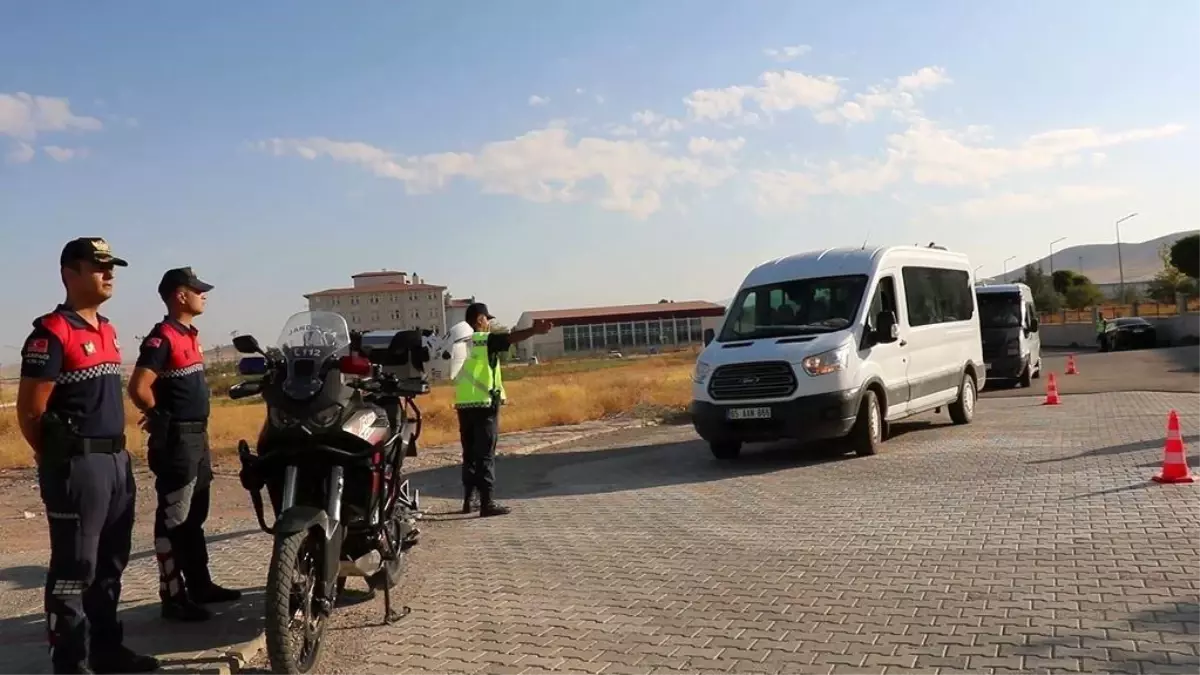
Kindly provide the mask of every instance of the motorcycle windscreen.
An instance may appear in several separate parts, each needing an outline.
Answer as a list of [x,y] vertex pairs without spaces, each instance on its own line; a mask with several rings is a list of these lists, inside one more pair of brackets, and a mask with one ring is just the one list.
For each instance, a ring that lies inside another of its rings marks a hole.
[[282,391],[291,398],[304,400],[318,394],[325,385],[325,379],[334,361],[349,352],[350,332],[347,321],[338,313],[322,311],[305,311],[292,315],[285,324],[276,343],[286,363],[286,374],[281,386]]

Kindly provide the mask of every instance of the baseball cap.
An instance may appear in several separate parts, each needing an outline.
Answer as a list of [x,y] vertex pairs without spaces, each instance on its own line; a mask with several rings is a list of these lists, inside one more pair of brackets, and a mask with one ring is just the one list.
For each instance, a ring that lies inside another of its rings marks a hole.
[[484,316],[490,320],[496,319],[493,315],[491,315],[486,304],[482,303],[472,303],[465,309],[465,319],[467,323],[472,323],[480,316]]
[[117,266],[125,267],[129,264],[123,259],[113,256],[109,244],[101,237],[81,237],[69,241],[64,247],[60,255],[60,266],[66,266],[78,262],[86,261],[101,264],[110,264]]
[[200,293],[204,293],[212,290],[213,286],[199,279],[195,274],[191,267],[169,269],[163,276],[158,287],[159,296],[164,296],[181,287],[186,287]]

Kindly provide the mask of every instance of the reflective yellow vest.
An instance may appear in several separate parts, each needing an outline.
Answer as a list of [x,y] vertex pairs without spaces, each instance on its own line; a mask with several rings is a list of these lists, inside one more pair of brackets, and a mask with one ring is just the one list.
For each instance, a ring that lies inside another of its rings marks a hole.
[[507,400],[498,361],[494,367],[489,363],[488,340],[489,332],[474,332],[472,336],[468,355],[461,369],[455,378],[455,408],[484,408],[492,406],[494,397],[498,397],[501,405]]

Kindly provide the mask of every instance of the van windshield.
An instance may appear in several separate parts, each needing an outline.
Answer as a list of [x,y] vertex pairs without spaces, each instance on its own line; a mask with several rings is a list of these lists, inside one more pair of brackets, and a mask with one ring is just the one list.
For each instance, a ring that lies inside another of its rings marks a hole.
[[980,315],[981,327],[986,329],[991,328],[1015,328],[1021,326],[1021,307],[1022,303],[1020,295],[1016,293],[977,293],[977,299]]
[[866,275],[847,275],[842,276],[801,279],[743,289],[733,301],[719,339],[721,342],[789,335],[833,332],[848,327],[856,317],[868,280]]

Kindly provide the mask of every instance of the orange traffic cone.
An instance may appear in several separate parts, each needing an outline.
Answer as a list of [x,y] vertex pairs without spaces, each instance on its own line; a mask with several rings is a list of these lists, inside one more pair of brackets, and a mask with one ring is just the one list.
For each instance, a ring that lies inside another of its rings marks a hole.
[[1161,472],[1151,479],[1159,483],[1190,483],[1195,482],[1195,478],[1190,472],[1190,468],[1187,463],[1177,412],[1173,408],[1168,415],[1167,434],[1164,449],[1164,457]]
[[1043,405],[1059,405],[1060,401],[1057,382],[1055,374],[1052,371],[1048,376],[1046,391],[1046,398]]
[[1074,354],[1069,354],[1065,371],[1065,375],[1075,375],[1080,373],[1077,368]]

